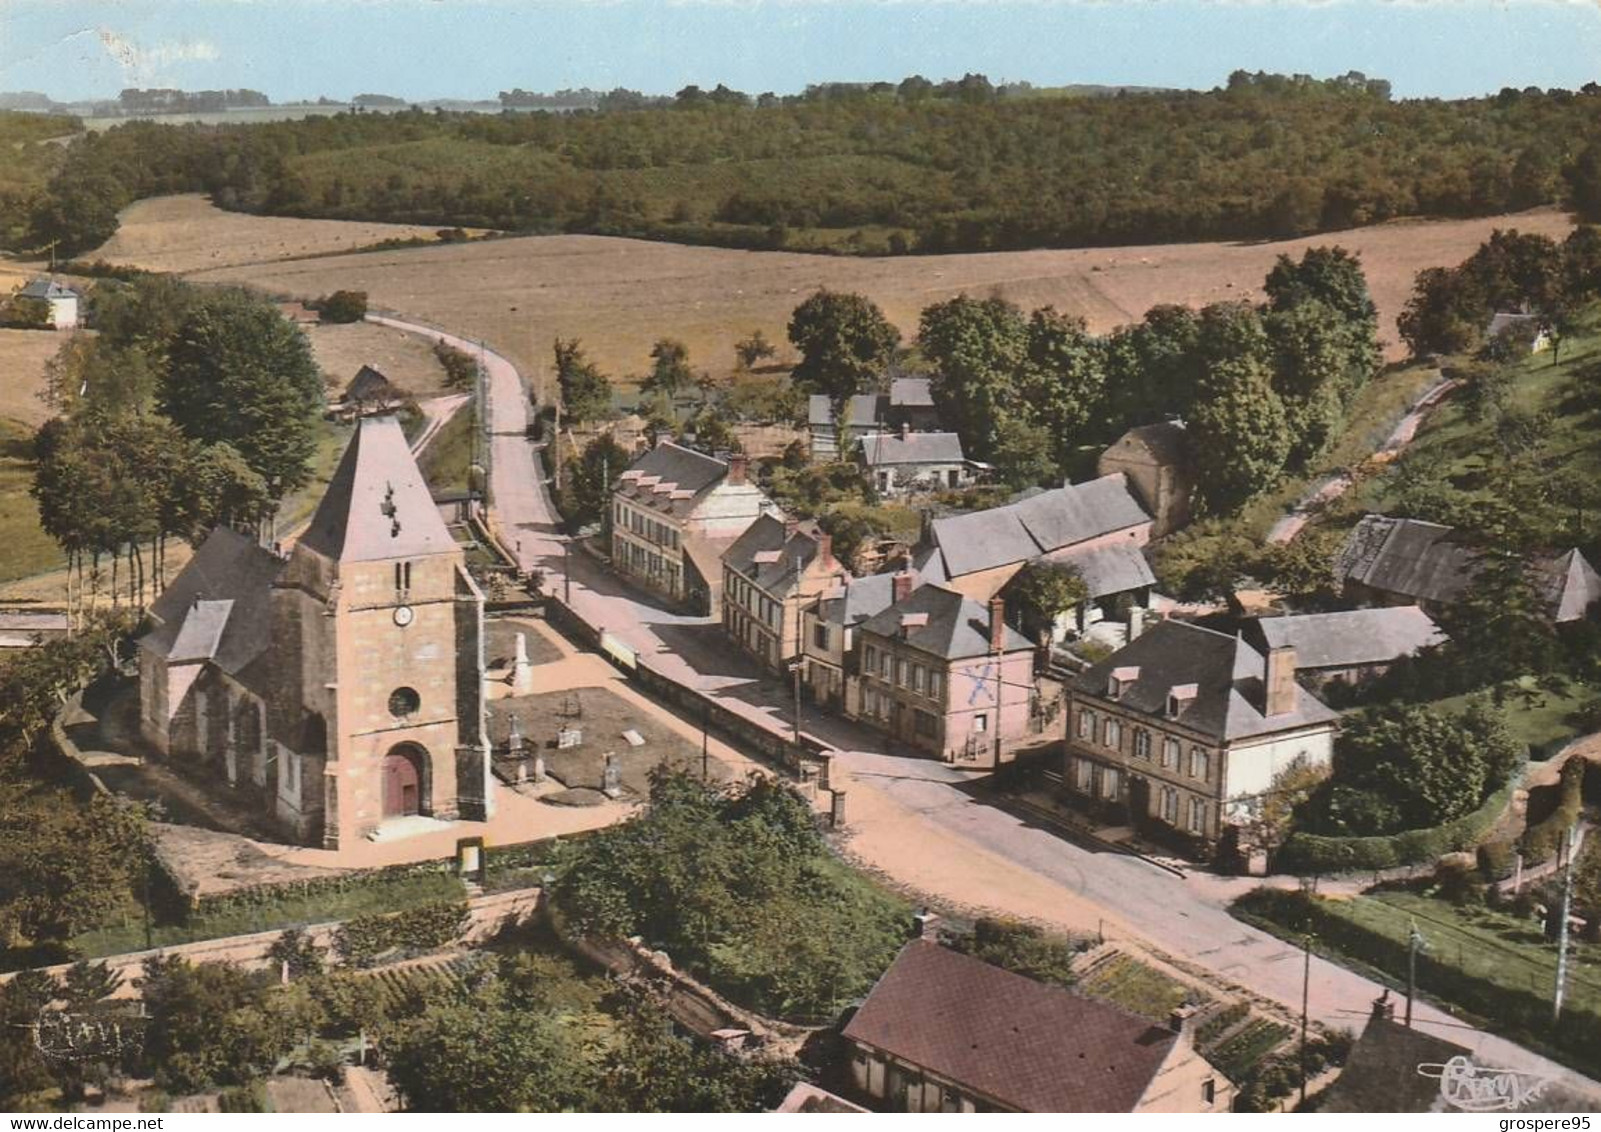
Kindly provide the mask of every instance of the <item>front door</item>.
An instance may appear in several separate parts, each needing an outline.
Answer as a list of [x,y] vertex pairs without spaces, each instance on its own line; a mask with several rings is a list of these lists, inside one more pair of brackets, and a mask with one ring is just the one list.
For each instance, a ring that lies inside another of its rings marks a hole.
[[1150,785],[1149,780],[1141,776],[1130,777],[1128,804],[1131,827],[1137,830],[1144,828],[1150,816]]
[[404,753],[392,752],[384,760],[384,817],[389,818],[414,815],[420,812],[420,784],[418,770],[414,761]]

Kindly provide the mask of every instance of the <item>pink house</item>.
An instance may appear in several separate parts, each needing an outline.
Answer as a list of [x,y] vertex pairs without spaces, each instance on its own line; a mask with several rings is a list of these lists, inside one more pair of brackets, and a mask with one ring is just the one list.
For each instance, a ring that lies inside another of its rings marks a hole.
[[858,696],[854,697],[857,717],[907,745],[948,760],[992,767],[1005,758],[1005,749],[1030,735],[1037,689],[1033,671],[1035,649],[1025,637],[1004,623],[1004,602],[993,598],[987,606],[937,584],[915,587],[916,575],[904,571],[894,576],[893,604],[860,625],[857,649],[860,665]]

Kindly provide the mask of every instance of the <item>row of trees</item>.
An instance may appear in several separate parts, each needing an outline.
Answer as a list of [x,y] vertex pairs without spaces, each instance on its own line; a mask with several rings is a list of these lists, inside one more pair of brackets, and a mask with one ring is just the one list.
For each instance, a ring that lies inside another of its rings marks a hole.
[[254,125],[182,126],[137,122],[77,139],[59,163],[43,162],[10,208],[30,218],[34,246],[54,240],[70,252],[94,247],[115,231],[117,210],[137,198],[173,191],[208,191],[226,207],[269,213],[499,228],[643,235],[742,246],[817,246],[841,252],[926,252],[1293,236],[1413,215],[1487,215],[1565,200],[1592,211],[1601,197],[1601,138],[1590,93],[1526,90],[1483,99],[1390,101],[1383,83],[1352,75],[1323,82],[1295,76],[1236,75],[1220,90],[1122,92],[1115,97],[1007,96],[981,75],[954,81],[824,87],[792,100],[689,86],[666,106],[644,105],[620,92],[600,97],[595,112],[344,114]]
[[118,571],[126,563],[128,597],[141,602],[148,584],[161,582],[166,541],[174,536],[194,543],[220,522],[255,528],[269,519],[284,496],[309,482],[325,388],[304,335],[268,302],[241,290],[202,290],[152,275],[124,284],[102,282],[94,297],[98,335],[75,335],[48,365],[45,399],[58,414],[36,434],[33,492],[44,529],[63,547],[83,595],[86,566],[92,584],[103,557],[112,560],[114,599],[123,596]]

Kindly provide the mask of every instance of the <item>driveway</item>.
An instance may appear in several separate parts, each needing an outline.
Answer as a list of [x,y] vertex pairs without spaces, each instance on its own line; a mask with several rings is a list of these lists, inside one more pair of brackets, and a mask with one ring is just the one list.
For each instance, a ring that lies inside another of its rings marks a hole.
[[[1062,908],[1040,907],[1038,916],[1084,932],[1092,915],[1154,947],[1299,1013],[1302,995],[1304,958],[1299,950],[1237,921],[1226,912],[1227,903],[1257,882],[1195,873],[1181,878],[1125,854],[1088,850],[983,801],[973,785],[980,776],[932,760],[889,753],[875,733],[808,706],[802,716],[803,732],[840,752],[836,764],[852,791],[872,791],[873,803],[850,808],[892,825],[898,836],[859,837],[852,843],[866,863],[891,878],[961,905],[972,906],[970,886],[946,887],[941,878],[968,875],[973,855],[1006,863],[995,870],[995,886],[1005,886],[1013,876],[1034,903],[1051,891],[1063,893]],[[793,702],[787,685],[763,673],[728,643],[713,620],[672,612],[611,573],[560,535],[533,445],[523,436],[530,408],[522,381],[509,361],[485,349],[492,445],[491,504],[494,520],[524,569],[545,571],[547,587],[561,594],[570,581],[570,603],[580,615],[624,641],[659,671],[719,698],[726,706],[787,734],[792,724]],[[1317,1021],[1359,1030],[1382,987],[1336,964],[1312,959],[1308,1013]],[[1415,1022],[1479,1053],[1480,1063],[1528,1069],[1583,1087],[1597,1087],[1565,1068],[1420,1003],[1414,1013]],[[392,319],[374,319],[476,352],[480,345]],[[1014,904],[997,890],[986,906]]]

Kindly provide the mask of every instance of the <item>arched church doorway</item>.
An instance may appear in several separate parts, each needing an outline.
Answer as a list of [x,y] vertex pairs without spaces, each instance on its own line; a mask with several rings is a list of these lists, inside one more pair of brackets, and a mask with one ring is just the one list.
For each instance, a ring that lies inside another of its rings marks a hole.
[[428,813],[430,808],[428,793],[428,755],[424,749],[414,743],[403,743],[392,749],[383,759],[383,815],[384,819]]

